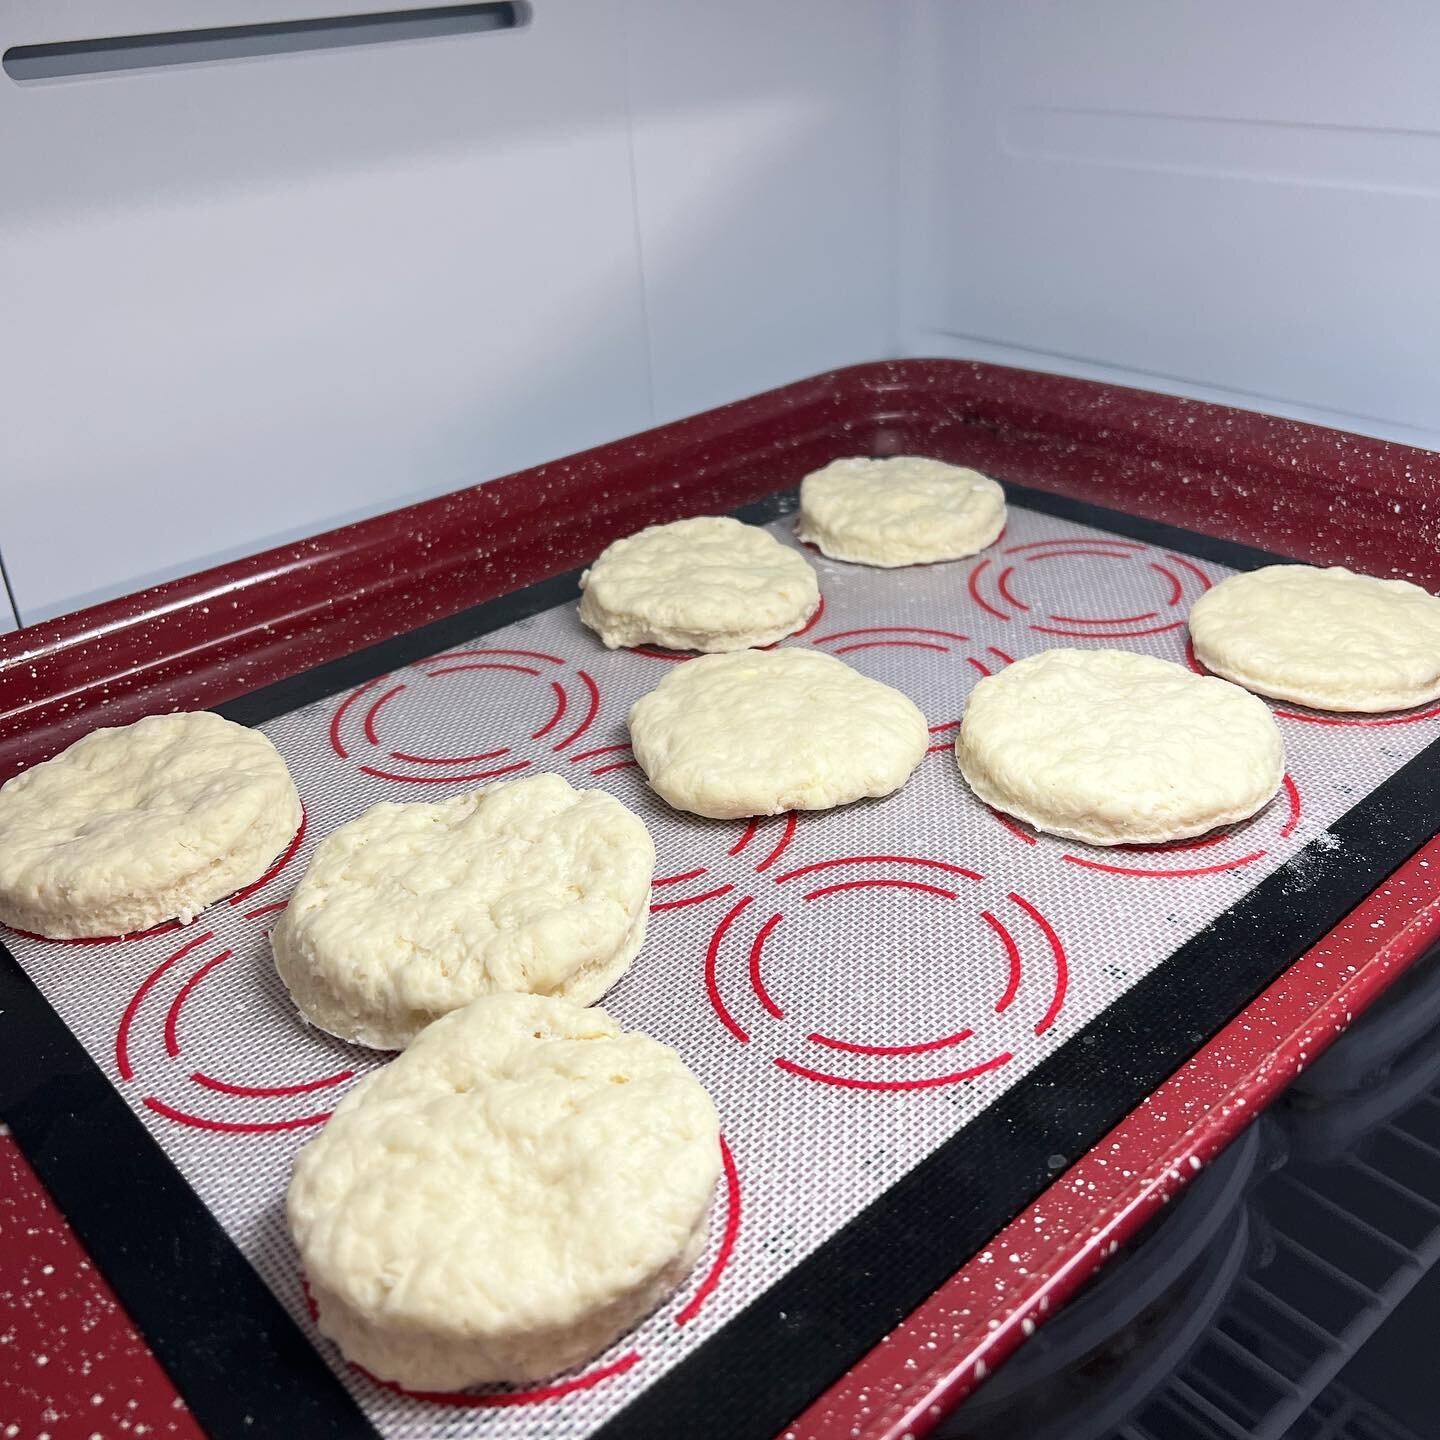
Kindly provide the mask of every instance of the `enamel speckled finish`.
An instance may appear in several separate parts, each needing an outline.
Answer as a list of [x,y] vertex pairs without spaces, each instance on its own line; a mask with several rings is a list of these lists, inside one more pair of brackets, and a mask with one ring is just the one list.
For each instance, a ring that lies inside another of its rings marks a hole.
[[0,1370],[0,1434],[11,1440],[96,1440],[133,1440],[149,1436],[162,1440],[203,1440],[202,1432],[36,1178],[14,1141],[0,1130]]

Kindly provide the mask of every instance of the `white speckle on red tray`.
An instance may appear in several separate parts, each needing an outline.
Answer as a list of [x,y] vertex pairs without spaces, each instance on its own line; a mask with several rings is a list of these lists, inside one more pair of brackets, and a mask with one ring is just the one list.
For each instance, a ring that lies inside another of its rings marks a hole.
[[8,1427],[0,1435],[28,1440],[158,1433],[176,1440],[202,1440],[199,1429],[99,1278],[67,1226],[41,1189],[7,1132],[0,1134],[0,1341],[19,1362],[0,1366],[0,1414]]

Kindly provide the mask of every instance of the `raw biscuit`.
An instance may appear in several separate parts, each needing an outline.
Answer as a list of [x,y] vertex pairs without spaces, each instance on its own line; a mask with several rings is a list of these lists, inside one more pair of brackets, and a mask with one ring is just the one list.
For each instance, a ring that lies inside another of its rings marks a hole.
[[1166,842],[1194,836],[1255,814],[1274,796],[1284,776],[1284,750],[1277,726],[1266,705],[1228,681],[1197,676],[1178,664],[1127,651],[1055,649],[1024,659],[979,682],[970,695],[955,747],[958,766],[974,793],[984,802],[1051,834],[1099,845]]
[[1200,598],[1191,611],[1189,623],[1196,656],[1211,671],[1256,693],[1328,711],[1370,713],[1409,708],[1440,697],[1440,600],[1410,582],[1358,575],[1343,567],[1323,569],[1300,565],[1276,565],[1228,577]]
[[832,558],[881,567],[896,567],[968,557],[996,541],[1006,526],[1005,492],[998,483],[975,470],[924,457],[900,456],[880,459],[854,457],[835,460],[802,480],[797,535]]
[[818,581],[807,559],[764,530],[725,516],[688,519],[645,529],[608,546],[581,579],[580,618],[611,648],[650,644],[717,654],[772,643],[802,628],[819,604]]
[[301,803],[284,761],[264,734],[202,710],[147,717],[127,726],[95,730],[50,760],[35,765],[0,787],[0,921],[53,939],[133,934],[175,917],[186,923],[211,903],[260,878],[293,837],[301,821]]
[[706,1092],[671,1049],[639,1033],[625,1033],[605,1011],[550,997],[508,994],[484,997],[432,1024],[392,1063],[363,1080],[341,1101],[320,1136],[298,1154],[288,1196],[288,1218],[316,1306],[319,1329],[375,1377],[421,1391],[450,1391],[485,1382],[539,1380],[593,1357],[674,1291],[702,1253],[720,1161],[716,1113]]
[[628,719],[634,755],[652,786],[671,806],[714,819],[832,808],[860,798],[885,796],[900,788],[927,753],[929,734],[924,716],[906,696],[825,654],[789,648],[771,652],[748,651],[696,659],[675,670],[631,708]]
[[574,790],[561,775],[540,774],[468,793],[437,803],[381,803],[332,833],[318,848],[271,938],[277,969],[302,1015],[328,1033],[380,1049],[402,1048],[430,1022],[488,992],[511,991],[558,995],[586,1005],[620,979],[643,944],[655,851],[644,824],[615,798],[599,790]]

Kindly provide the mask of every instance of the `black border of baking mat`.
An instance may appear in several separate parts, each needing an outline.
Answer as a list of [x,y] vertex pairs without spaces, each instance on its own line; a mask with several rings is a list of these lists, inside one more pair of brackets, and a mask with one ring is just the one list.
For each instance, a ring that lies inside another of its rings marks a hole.
[[[689,1440],[771,1437],[881,1339],[1102,1136],[1440,829],[1440,743],[1438,739],[1328,829],[1334,841],[1311,843],[1157,967],[596,1432],[604,1440],[684,1435]],[[346,1389],[9,952],[0,944],[0,1108],[14,1137],[204,1427],[217,1440],[260,1435],[369,1436],[375,1433]],[[257,724],[575,598],[579,571],[560,575],[262,688],[216,708],[232,720]],[[1285,557],[1006,481],[1010,503],[1244,571]],[[795,509],[793,490],[732,512],[764,524]]]

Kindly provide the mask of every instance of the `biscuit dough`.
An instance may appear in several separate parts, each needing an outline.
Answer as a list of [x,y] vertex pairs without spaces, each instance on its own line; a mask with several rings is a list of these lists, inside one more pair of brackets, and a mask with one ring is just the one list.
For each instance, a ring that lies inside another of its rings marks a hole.
[[678,668],[631,708],[628,719],[634,755],[652,786],[671,806],[712,818],[730,818],[832,808],[860,798],[885,796],[899,789],[927,753],[929,735],[925,719],[912,701],[895,689],[863,676],[834,657],[813,651],[789,648],[771,652],[747,651],[698,659]]
[[1340,567],[1324,569],[1300,565],[1276,565],[1229,577],[1202,596],[1191,611],[1189,623],[1196,656],[1209,670],[1256,693],[1328,711],[1370,713],[1409,708],[1440,697],[1440,599],[1407,581],[1375,579]]
[[576,791],[559,775],[541,774],[467,793],[439,803],[378,804],[322,841],[271,938],[277,968],[302,1015],[328,1033],[380,1049],[402,1048],[428,1023],[488,992],[514,991],[555,994],[586,1005],[608,990],[628,968],[644,939],[655,851],[643,821],[602,790]]
[[420,1391],[449,1391],[484,1382],[539,1380],[591,1358],[652,1310],[680,1283],[704,1250],[709,1207],[721,1166],[715,1110],[704,1089],[670,1048],[638,1033],[625,1033],[607,1013],[551,997],[510,994],[483,997],[427,1027],[400,1057],[359,1083],[341,1102],[318,1138],[298,1155],[288,1195],[288,1220],[318,1312],[318,1328],[351,1360],[381,1379]]
[[1007,523],[1003,487],[978,471],[923,457],[901,456],[881,459],[858,457],[840,459],[806,476],[801,485],[801,509],[796,534],[832,558],[881,567],[894,567],[951,560],[972,555],[996,541]]
[[147,717],[127,726],[99,729],[0,786],[0,919],[10,926],[52,938],[117,936],[145,930],[174,917],[187,923],[206,906],[261,877],[295,834],[301,820],[301,802],[284,761],[263,733],[202,710]]
[[769,644],[801,629],[819,604],[818,582],[809,561],[762,528],[711,515],[650,527],[608,546],[581,579],[580,618],[612,649],[646,644],[716,653]]
[[955,746],[959,769],[975,794],[986,803],[1049,833],[1098,845],[1166,842],[1190,837],[1253,816],[1273,798],[1285,774],[1283,746],[1275,721],[1264,703],[1227,681],[1195,675],[1178,664],[1127,651],[1054,649],[1019,661],[974,686]]

